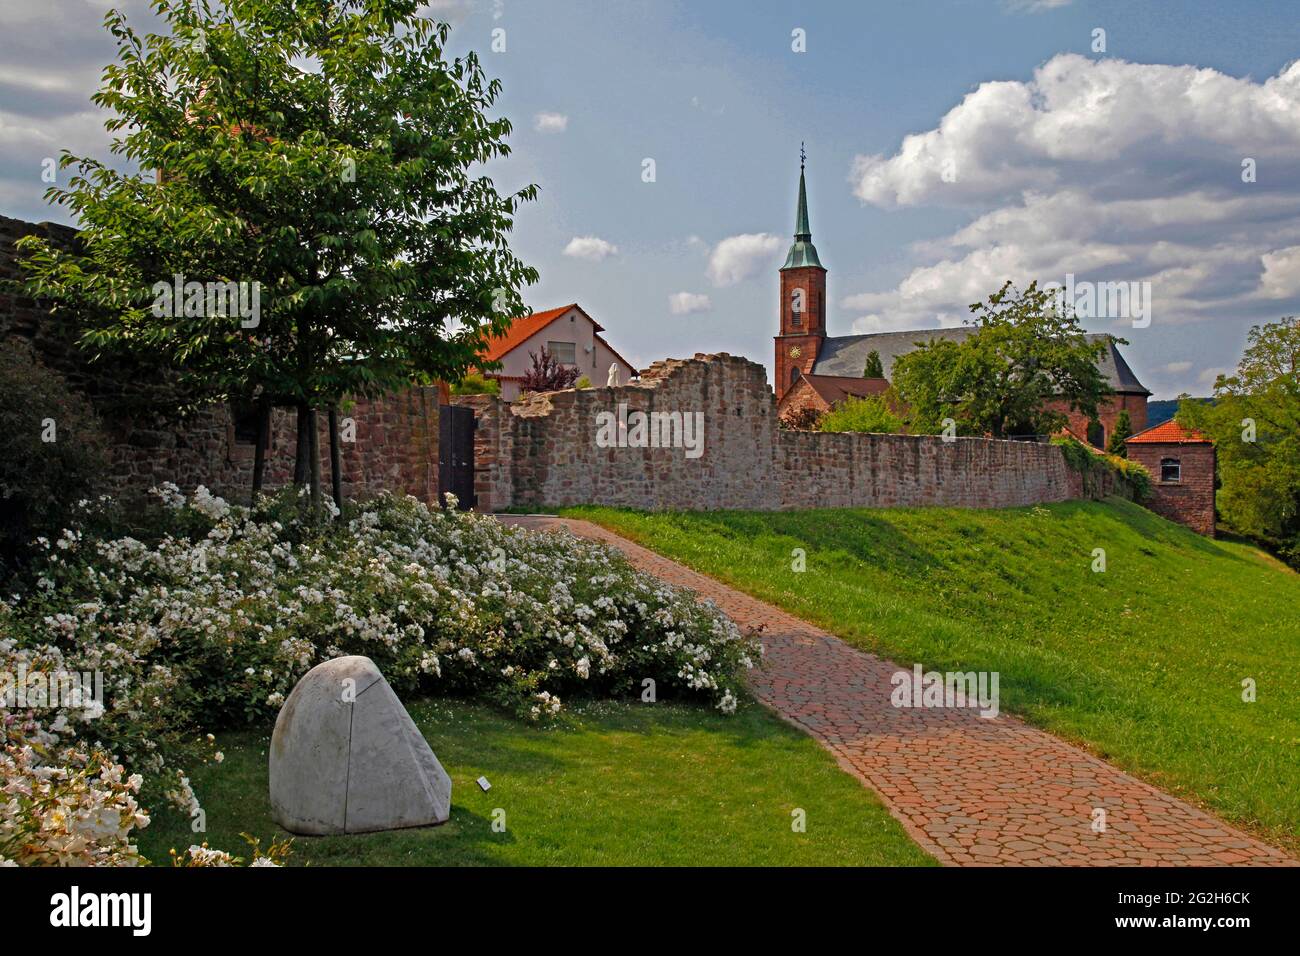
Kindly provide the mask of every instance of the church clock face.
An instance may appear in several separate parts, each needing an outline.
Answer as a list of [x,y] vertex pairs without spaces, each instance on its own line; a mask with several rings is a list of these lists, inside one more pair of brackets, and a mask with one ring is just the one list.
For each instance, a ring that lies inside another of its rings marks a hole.
[[789,353],[788,352],[790,358],[795,359],[799,358],[803,352],[799,346],[794,346],[790,348]]

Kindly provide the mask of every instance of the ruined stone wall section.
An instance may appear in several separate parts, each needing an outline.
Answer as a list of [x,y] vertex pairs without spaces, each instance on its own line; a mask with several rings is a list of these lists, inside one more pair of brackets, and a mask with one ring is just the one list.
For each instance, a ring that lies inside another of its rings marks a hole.
[[[1088,490],[1057,448],[1046,444],[963,438],[947,443],[939,437],[785,431],[778,428],[775,400],[762,365],[723,353],[660,361],[629,385],[545,393],[509,404],[491,396],[456,397],[454,401],[474,407],[476,415],[476,488],[482,510],[559,507],[588,503],[653,510],[778,510],[830,507],[954,506],[984,508],[1021,506],[1117,493],[1115,482],[1100,479]],[[618,418],[621,403],[629,420],[633,412],[703,414],[704,452],[694,459],[681,447],[603,447],[598,440],[602,412]]]

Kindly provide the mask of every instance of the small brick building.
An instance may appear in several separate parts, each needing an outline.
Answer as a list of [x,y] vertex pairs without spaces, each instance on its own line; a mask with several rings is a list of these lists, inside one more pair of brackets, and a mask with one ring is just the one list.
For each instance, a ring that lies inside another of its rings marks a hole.
[[1152,480],[1152,497],[1148,505],[1155,512],[1171,520],[1185,525],[1202,534],[1213,537],[1215,532],[1215,498],[1216,448],[1211,440],[1170,420],[1134,435],[1125,441],[1129,460],[1141,463],[1150,471]]

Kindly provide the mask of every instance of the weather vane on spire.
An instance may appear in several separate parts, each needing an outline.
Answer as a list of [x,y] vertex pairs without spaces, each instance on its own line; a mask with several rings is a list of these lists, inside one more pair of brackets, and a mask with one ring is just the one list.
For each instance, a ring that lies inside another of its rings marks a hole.
[[801,174],[804,170],[806,155],[804,147],[804,143],[802,140],[801,143],[800,155],[801,161]]

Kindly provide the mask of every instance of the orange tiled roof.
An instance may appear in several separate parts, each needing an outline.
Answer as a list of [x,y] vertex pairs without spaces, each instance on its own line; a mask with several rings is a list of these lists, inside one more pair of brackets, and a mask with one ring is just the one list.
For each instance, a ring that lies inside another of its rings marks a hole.
[[1170,419],[1136,434],[1126,439],[1126,443],[1213,443],[1199,432],[1186,428],[1174,420]]
[[[512,319],[512,324],[504,336],[489,338],[483,356],[486,361],[496,361],[527,341],[530,337],[550,324],[572,309],[577,308],[576,302],[561,307],[540,312],[535,312],[528,316]],[[602,327],[592,319],[597,331],[603,331]]]

